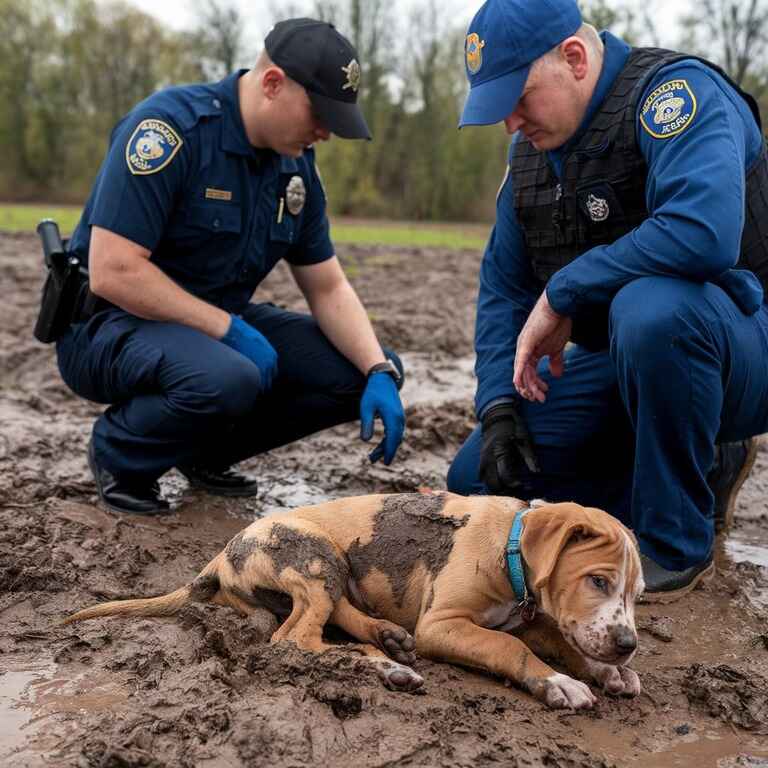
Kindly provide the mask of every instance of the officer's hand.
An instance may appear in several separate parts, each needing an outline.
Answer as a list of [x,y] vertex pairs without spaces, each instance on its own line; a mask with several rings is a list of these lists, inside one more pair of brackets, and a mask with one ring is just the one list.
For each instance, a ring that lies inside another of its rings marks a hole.
[[530,401],[545,402],[548,386],[538,374],[538,363],[542,357],[549,355],[549,367],[553,376],[558,377],[564,373],[564,363],[563,352],[572,332],[572,323],[571,318],[557,314],[550,306],[545,290],[531,312],[517,339],[514,369],[514,385],[520,395]]
[[531,472],[538,472],[539,468],[533,449],[531,435],[515,402],[496,404],[484,414],[482,421],[482,443],[480,463],[480,478],[492,494],[504,495],[519,492],[522,486],[522,474],[526,467]]
[[230,327],[226,335],[221,339],[222,343],[239,352],[250,360],[258,367],[262,381],[262,391],[269,391],[277,374],[277,363],[278,359],[276,351],[265,337],[258,331],[238,316],[232,315]]
[[405,422],[405,416],[397,387],[392,377],[387,372],[378,372],[370,375],[360,403],[361,439],[367,442],[373,437],[374,419],[378,416],[383,421],[385,433],[384,438],[369,455],[370,462],[374,463],[383,457],[385,465],[390,465],[403,438]]

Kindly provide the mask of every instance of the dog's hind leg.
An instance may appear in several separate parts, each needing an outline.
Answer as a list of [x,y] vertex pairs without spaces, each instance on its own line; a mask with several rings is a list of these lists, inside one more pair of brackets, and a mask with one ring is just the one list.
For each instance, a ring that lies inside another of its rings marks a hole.
[[282,640],[291,640],[301,649],[320,653],[332,647],[322,641],[322,631],[333,610],[333,601],[326,588],[324,579],[306,579],[290,568],[285,574],[281,574],[281,586],[291,597],[293,602],[291,613],[273,635],[271,642],[278,642]]
[[375,619],[354,607],[344,595],[337,602],[330,617],[330,622],[341,628],[360,641],[372,644],[392,658],[402,664],[409,665],[415,663],[415,642],[413,638],[404,628],[387,620]]
[[322,636],[323,628],[334,612],[335,604],[327,589],[325,579],[306,579],[295,572],[288,571],[281,574],[282,585],[290,595],[293,601],[291,614],[272,637],[272,643],[284,640],[292,641],[301,649],[317,653],[332,649],[362,653],[375,668],[377,673],[387,687],[397,690],[413,690],[423,685],[423,679],[410,668],[389,658],[380,650],[371,644],[333,645],[324,642]]

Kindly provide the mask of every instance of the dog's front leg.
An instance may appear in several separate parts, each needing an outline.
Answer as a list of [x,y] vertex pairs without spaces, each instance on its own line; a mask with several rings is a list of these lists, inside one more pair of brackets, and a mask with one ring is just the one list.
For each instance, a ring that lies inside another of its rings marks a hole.
[[439,618],[423,616],[417,627],[415,636],[417,653],[429,658],[487,670],[511,680],[530,692],[536,698],[553,708],[587,709],[594,705],[596,698],[587,685],[566,675],[558,673],[538,658],[522,641],[506,633],[481,627],[466,617]]
[[564,664],[570,672],[579,678],[593,680],[608,694],[632,697],[639,695],[641,691],[641,685],[638,675],[631,669],[625,666],[617,666],[591,659],[580,653],[568,643],[558,629],[553,626],[543,626],[534,624],[522,630],[519,636],[529,647],[542,656],[554,659]]

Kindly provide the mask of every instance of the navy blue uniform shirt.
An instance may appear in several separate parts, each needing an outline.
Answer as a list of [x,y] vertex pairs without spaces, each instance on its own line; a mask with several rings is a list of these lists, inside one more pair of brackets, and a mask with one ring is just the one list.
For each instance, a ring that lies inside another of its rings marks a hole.
[[[649,84],[638,105],[637,130],[639,148],[648,166],[646,197],[649,219],[613,243],[591,248],[555,274],[546,287],[547,297],[554,311],[569,316],[590,305],[607,304],[624,285],[642,276],[659,275],[719,283],[746,311],[754,311],[763,299],[760,283],[749,271],[732,269],[739,257],[745,205],[745,173],[761,152],[762,135],[747,104],[714,70],[695,60],[683,60],[660,69]],[[512,385],[516,339],[538,297],[521,229],[515,215],[512,179],[507,177],[498,195],[495,226],[487,244],[481,268],[475,340],[477,385],[476,409],[479,416],[492,401],[518,396]],[[587,127],[623,67],[630,51],[628,44],[603,31],[604,59],[601,74],[579,131],[565,146],[546,154],[553,169],[560,178],[563,158]],[[648,98],[672,81],[685,81],[685,87],[674,91],[692,116],[682,121],[682,129],[667,137],[654,136],[653,121],[642,110]]]
[[[87,253],[91,226],[98,226],[123,236],[151,251],[151,261],[188,292],[229,312],[238,313],[244,309],[257,286],[282,257],[293,265],[310,265],[329,259],[334,253],[329,236],[325,196],[315,165],[313,149],[295,159],[250,146],[239,110],[238,83],[244,69],[215,84],[186,85],[160,90],[136,106],[113,130],[108,151],[69,247],[84,257]],[[299,213],[290,213],[285,188],[298,176],[305,189],[305,201]]]

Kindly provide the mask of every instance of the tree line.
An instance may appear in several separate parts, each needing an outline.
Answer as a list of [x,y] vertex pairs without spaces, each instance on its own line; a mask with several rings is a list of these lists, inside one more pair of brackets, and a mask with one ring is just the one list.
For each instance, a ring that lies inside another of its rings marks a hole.
[[[0,200],[83,203],[105,151],[112,126],[136,103],[159,88],[173,84],[216,80],[254,61],[269,26],[278,19],[305,14],[334,22],[357,46],[363,71],[360,101],[374,135],[374,142],[332,140],[318,148],[318,160],[334,214],[424,220],[487,220],[492,218],[495,193],[502,176],[509,138],[501,127],[455,129],[466,92],[463,58],[464,27],[446,18],[439,0],[416,0],[396,8],[391,0],[313,0],[273,2],[258,40],[248,39],[244,17],[231,0],[198,0],[195,29],[175,31],[123,0],[0,0]],[[698,0],[696,15],[682,16],[672,33],[658,24],[658,0],[589,0],[581,5],[586,19],[637,44],[661,45],[700,54],[724,67],[735,80],[759,99],[768,120],[768,0]]]

